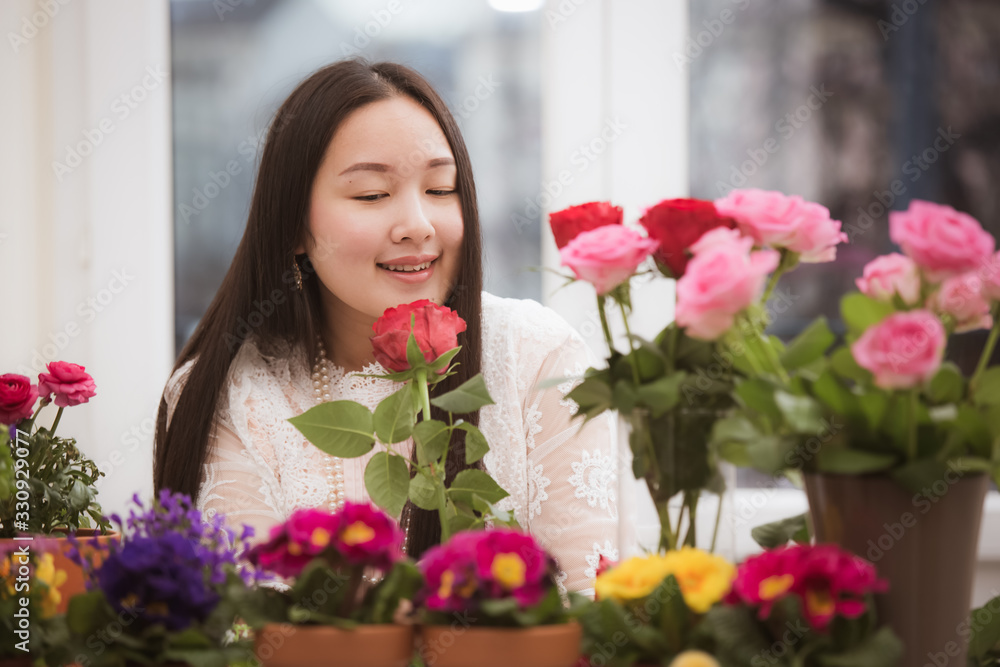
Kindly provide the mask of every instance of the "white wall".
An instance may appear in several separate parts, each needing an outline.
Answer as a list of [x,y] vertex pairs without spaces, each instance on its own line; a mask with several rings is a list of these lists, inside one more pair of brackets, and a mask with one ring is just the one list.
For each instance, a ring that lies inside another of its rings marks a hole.
[[[101,485],[100,498],[106,512],[121,509],[133,492],[151,493],[152,429],[156,406],[172,362],[173,299],[169,15],[167,0],[5,0],[0,9],[0,80],[3,88],[0,114],[0,199],[5,205],[0,224],[0,263],[4,268],[0,299],[6,316],[0,358],[0,371],[36,376],[49,360],[67,360],[85,365],[97,382],[97,395],[89,404],[66,410],[57,432],[76,438],[82,450],[110,473]],[[40,420],[53,419],[56,410],[50,406]]]

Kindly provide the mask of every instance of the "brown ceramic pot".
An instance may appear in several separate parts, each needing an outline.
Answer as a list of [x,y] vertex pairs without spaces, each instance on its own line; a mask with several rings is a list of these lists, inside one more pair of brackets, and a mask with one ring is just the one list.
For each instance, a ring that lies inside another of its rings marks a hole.
[[805,486],[817,542],[833,542],[874,563],[880,577],[889,579],[890,591],[875,598],[878,618],[887,623],[905,645],[899,666],[933,664],[966,665],[967,621],[970,611],[981,519],[988,478],[985,474],[952,472],[920,493],[912,493],[885,475],[805,475]]
[[426,626],[421,629],[419,647],[427,667],[573,667],[579,659],[582,629],[576,621],[568,623],[527,628],[510,628]]
[[[33,541],[4,538],[0,540],[7,548],[14,549],[27,545],[35,552],[40,551],[42,547],[53,554],[54,568],[66,572],[67,576],[63,585],[59,587],[61,598],[57,608],[58,615],[67,613],[70,598],[86,591],[84,574],[81,567],[72,561],[68,555],[71,547],[66,537],[68,531],[60,530],[50,535],[37,535]],[[101,560],[97,555],[98,551],[93,545],[95,542],[102,547],[120,540],[120,534],[113,531],[103,535],[94,529],[80,529],[75,533],[80,542],[81,553],[94,555],[94,563],[99,564]]]
[[352,630],[344,630],[329,626],[299,626],[288,624],[269,624],[256,634],[254,645],[257,658],[264,667],[406,667],[410,664],[413,653],[415,631],[413,626],[387,624],[360,626]]

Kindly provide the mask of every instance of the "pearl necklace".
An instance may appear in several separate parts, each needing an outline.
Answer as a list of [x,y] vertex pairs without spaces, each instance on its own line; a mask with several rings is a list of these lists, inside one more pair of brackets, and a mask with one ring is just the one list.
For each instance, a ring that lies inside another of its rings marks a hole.
[[[316,405],[332,400],[328,362],[324,345],[321,338],[317,336],[318,357],[312,366],[312,376]],[[330,509],[335,512],[343,507],[346,499],[345,480],[342,458],[326,456],[325,471],[329,488],[333,489],[333,497],[329,502]]]

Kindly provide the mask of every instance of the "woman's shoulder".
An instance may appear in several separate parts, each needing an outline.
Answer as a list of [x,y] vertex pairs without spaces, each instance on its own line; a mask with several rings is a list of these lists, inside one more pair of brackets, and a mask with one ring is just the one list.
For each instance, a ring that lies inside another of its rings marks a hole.
[[499,342],[506,341],[519,347],[521,343],[531,343],[533,347],[551,350],[563,344],[570,338],[578,337],[576,330],[557,312],[532,299],[501,297],[483,291],[482,296],[482,309],[484,342]]

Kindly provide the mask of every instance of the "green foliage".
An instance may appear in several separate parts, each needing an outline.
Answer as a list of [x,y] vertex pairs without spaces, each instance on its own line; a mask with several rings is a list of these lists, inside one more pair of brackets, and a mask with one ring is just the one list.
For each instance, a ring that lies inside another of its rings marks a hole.
[[[53,436],[48,428],[41,427],[29,435],[23,433],[1,446],[5,453],[2,460],[9,460],[13,470],[13,493],[5,496],[0,493],[0,537],[12,537],[19,532],[50,534],[61,530],[75,531],[81,528],[107,529],[110,525],[104,517],[97,499],[96,482],[103,474],[94,462],[80,452],[74,439]],[[0,470],[6,465],[0,462]]]

